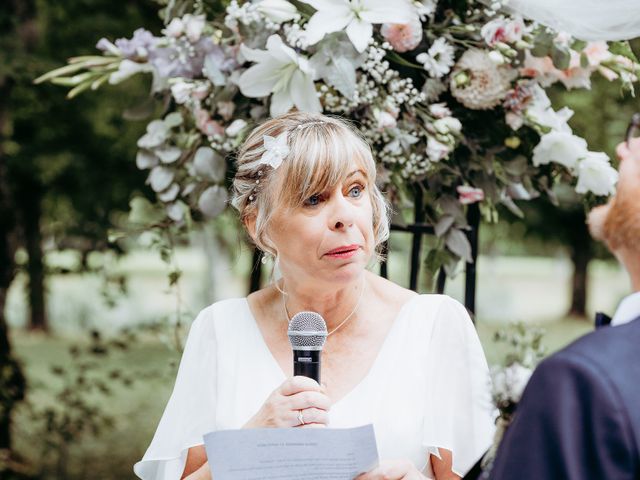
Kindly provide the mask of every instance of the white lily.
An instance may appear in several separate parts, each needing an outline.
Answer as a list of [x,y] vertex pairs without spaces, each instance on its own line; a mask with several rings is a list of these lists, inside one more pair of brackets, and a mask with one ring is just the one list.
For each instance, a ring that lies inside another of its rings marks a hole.
[[320,113],[322,109],[314,84],[315,72],[309,63],[308,59],[299,55],[291,48],[284,44],[279,35],[271,35],[267,41],[267,50],[252,49],[241,44],[241,53],[247,60],[258,63],[245,71],[239,78],[237,82],[242,94],[248,97],[264,97],[272,93],[270,112],[271,116],[275,116],[288,112],[294,105],[301,111]]
[[418,15],[414,6],[407,0],[390,1],[386,0],[302,0],[317,10],[306,25],[305,36],[306,42],[310,45],[315,44],[324,38],[326,34],[338,31],[344,30],[358,52],[363,52],[369,43],[373,35],[373,24],[389,23],[404,24],[408,23]]
[[273,22],[279,24],[295,19],[299,16],[296,7],[286,0],[261,0],[257,5],[257,10],[264,16]]

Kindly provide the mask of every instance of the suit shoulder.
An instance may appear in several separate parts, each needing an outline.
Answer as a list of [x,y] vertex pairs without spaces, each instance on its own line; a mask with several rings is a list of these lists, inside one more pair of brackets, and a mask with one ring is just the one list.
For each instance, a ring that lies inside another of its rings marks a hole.
[[604,367],[615,367],[622,362],[626,363],[634,359],[640,359],[640,320],[636,320],[627,324],[613,327],[604,327],[579,338],[560,351],[550,357],[566,358],[571,357],[580,357],[586,360],[591,360]]

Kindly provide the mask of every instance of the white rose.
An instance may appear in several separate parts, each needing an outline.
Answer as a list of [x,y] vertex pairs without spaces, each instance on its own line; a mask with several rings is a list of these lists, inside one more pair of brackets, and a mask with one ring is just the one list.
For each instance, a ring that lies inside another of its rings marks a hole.
[[437,103],[429,106],[429,112],[437,118],[442,118],[450,116],[452,112],[447,106],[446,103]]
[[615,186],[618,180],[618,172],[610,165],[608,156],[602,152],[589,152],[587,157],[578,164],[578,183],[576,187],[576,192],[582,194],[590,191],[597,195],[605,196],[610,195],[615,193]]
[[558,131],[554,131],[542,136],[539,143],[533,150],[533,164],[536,166],[544,165],[553,162],[561,164],[570,169],[576,168],[579,160],[586,157],[589,153],[587,143],[584,139],[569,133]]
[[259,13],[273,22],[278,24],[289,21],[297,17],[298,13],[296,7],[286,0],[263,0],[256,6]]
[[426,152],[429,159],[433,162],[438,162],[449,156],[450,150],[449,146],[442,143],[432,137],[428,137]]
[[445,134],[452,134],[456,135],[460,133],[462,126],[461,122],[457,118],[451,117],[447,117],[436,120],[433,124],[434,128],[438,133]]
[[534,104],[526,110],[526,114],[529,119],[535,123],[542,126],[547,127],[553,130],[567,132],[571,132],[571,130],[567,123],[569,119],[573,116],[573,111],[567,107],[566,107],[556,112],[551,107],[546,108],[540,105]]
[[233,137],[237,136],[246,126],[247,122],[242,119],[236,119],[227,127],[225,131],[228,136]]

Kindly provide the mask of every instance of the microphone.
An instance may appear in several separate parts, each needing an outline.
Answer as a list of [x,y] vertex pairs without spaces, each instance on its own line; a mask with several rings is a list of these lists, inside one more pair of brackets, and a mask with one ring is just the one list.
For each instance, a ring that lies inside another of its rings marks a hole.
[[321,315],[315,312],[299,312],[290,319],[288,329],[288,336],[293,350],[294,372],[294,376],[305,376],[313,379],[320,384],[321,380],[321,352],[327,337],[327,329],[326,324]]

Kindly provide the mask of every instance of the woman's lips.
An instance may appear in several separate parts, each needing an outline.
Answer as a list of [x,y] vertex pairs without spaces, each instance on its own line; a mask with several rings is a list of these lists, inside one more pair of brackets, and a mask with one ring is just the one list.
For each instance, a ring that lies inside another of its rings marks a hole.
[[348,246],[340,247],[332,250],[324,255],[333,258],[337,258],[342,259],[349,258],[356,254],[359,248],[358,245],[350,245]]

